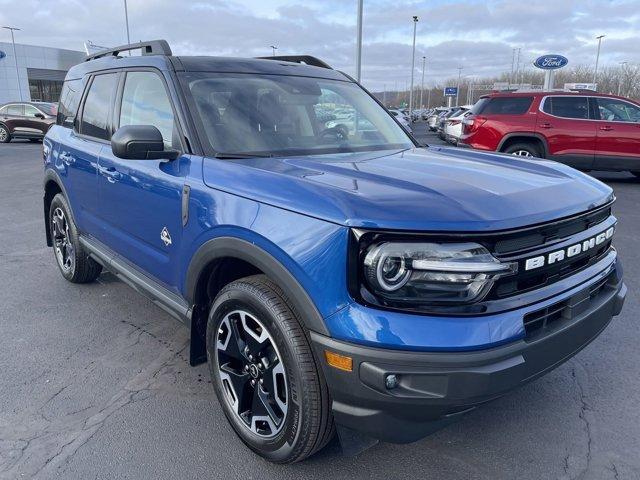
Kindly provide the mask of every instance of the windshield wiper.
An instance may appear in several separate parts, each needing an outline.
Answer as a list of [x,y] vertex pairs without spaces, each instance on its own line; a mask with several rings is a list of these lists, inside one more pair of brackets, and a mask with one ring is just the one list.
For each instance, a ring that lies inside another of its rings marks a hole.
[[274,156],[273,154],[251,154],[228,152],[218,152],[214,154],[214,158],[221,159],[240,159],[261,158],[270,158]]

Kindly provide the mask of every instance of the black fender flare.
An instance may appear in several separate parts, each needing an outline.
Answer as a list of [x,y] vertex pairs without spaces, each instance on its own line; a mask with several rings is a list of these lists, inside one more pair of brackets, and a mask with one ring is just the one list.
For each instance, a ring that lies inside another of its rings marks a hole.
[[51,168],[47,168],[44,173],[43,186],[43,206],[47,246],[52,246],[50,235],[47,203],[46,192],[46,185],[50,182],[54,182],[60,189],[62,193],[67,200],[73,222],[77,225],[73,209],[64,184],[58,173]]
[[511,132],[504,136],[501,140],[496,150],[496,151],[501,152],[504,144],[510,139],[515,137],[528,138],[533,138],[538,140],[542,143],[543,147],[543,152],[544,158],[548,158],[549,152],[548,144],[546,138],[542,135],[538,133],[532,132]]
[[215,238],[206,242],[196,251],[191,260],[186,274],[184,295],[189,305],[194,305],[196,298],[196,288],[200,275],[209,263],[217,259],[228,257],[240,259],[255,266],[280,286],[287,295],[296,310],[300,315],[306,329],[328,336],[328,331],[321,315],[311,298],[289,270],[270,254],[253,243],[236,237],[223,236]]

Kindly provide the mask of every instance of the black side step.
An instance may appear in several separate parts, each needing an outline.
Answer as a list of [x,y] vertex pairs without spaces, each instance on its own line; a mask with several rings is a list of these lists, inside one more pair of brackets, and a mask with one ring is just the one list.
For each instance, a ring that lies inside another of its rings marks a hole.
[[121,280],[140,293],[146,296],[155,304],[177,319],[184,323],[190,328],[191,324],[192,309],[183,298],[167,289],[131,266],[123,259],[109,248],[93,238],[82,235],[79,241],[90,254],[88,255]]

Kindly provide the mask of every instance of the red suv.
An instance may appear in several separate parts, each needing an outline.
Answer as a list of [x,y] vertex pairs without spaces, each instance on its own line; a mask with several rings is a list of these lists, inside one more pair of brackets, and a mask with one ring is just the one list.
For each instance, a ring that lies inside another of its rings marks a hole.
[[640,177],[640,104],[625,98],[589,92],[530,92],[526,93],[495,93],[481,97],[471,110],[472,114],[465,119],[460,143],[477,149],[503,152],[523,156],[533,156],[555,160],[583,170],[597,170],[630,171]]

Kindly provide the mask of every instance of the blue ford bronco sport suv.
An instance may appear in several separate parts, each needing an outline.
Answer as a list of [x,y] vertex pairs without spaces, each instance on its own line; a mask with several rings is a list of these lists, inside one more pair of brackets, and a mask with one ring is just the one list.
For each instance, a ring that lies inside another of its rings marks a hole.
[[[553,369],[592,341],[621,310],[626,291],[612,239],[615,228],[612,190],[594,179],[558,163],[463,150],[420,146],[376,100],[350,77],[309,56],[254,59],[173,56],[166,41],[153,41],[100,52],[70,70],[64,83],[57,122],[44,139],[44,209],[47,239],[63,276],[73,283],[93,282],[105,268],[190,327],[190,363],[208,362],[215,393],[232,427],[251,449],[274,462],[299,462],[323,447],[337,430],[340,440],[356,449],[373,439],[399,443],[414,441],[481,405]],[[141,56],[118,55],[139,48]]]

